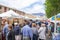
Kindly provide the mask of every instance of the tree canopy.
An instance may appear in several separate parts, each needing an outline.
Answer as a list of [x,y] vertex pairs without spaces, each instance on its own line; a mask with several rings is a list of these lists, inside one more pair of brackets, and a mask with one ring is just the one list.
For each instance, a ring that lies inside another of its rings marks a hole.
[[60,0],[46,0],[46,4],[45,2],[46,6],[46,16],[49,18],[59,13],[60,13]]

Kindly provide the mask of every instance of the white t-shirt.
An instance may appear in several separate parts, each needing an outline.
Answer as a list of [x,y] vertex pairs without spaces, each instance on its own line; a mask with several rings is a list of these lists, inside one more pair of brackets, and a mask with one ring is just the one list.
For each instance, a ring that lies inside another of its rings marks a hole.
[[46,27],[40,27],[38,31],[39,35],[39,39],[46,39],[45,32],[46,34]]

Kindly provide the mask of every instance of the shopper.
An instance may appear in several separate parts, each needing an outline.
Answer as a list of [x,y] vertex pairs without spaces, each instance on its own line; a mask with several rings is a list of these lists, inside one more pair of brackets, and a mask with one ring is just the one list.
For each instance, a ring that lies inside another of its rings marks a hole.
[[2,35],[3,39],[1,40],[6,40],[6,36],[9,30],[8,29],[9,21],[6,21],[4,24],[4,26],[2,30]]
[[49,28],[51,32],[52,36],[51,36],[53,40],[54,32],[54,27],[55,25],[52,21],[49,27],[51,28]]
[[25,25],[22,29],[23,40],[32,40],[33,36],[32,30],[30,26],[29,27],[29,23],[26,19],[25,21],[24,19]]
[[13,29],[15,33],[15,39],[17,40],[21,40],[20,29],[19,23],[18,22],[14,22],[14,26]]
[[3,29],[3,34],[6,38],[6,35],[9,30],[8,29],[8,24],[10,23],[6,22],[5,23]]
[[45,36],[46,30],[46,28],[44,23],[42,23],[41,26],[38,31],[39,35],[39,40],[46,40],[46,34]]
[[57,26],[57,33],[60,33],[60,23],[58,23]]
[[15,40],[15,34],[13,30],[12,29],[12,25],[10,23],[8,29],[9,31],[6,36],[7,36],[7,39],[5,40]]
[[36,23],[32,23],[32,27],[33,35],[33,40],[38,40],[38,32],[37,28]]

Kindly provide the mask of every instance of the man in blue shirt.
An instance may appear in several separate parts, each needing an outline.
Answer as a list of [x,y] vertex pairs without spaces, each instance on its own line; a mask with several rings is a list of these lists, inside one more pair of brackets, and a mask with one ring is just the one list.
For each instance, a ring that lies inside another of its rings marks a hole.
[[22,28],[23,40],[32,40],[33,36],[32,30],[29,26],[28,20],[27,22],[25,19],[25,26]]
[[4,36],[6,40],[8,38],[6,37],[8,32],[9,32],[8,27],[9,26],[7,22],[5,22],[5,24],[3,28],[3,32],[2,30],[3,34],[3,36]]
[[7,34],[9,30],[8,29],[8,25],[7,22],[3,28],[3,33],[6,37],[6,33]]
[[56,36],[55,37],[53,40],[60,40],[60,33]]

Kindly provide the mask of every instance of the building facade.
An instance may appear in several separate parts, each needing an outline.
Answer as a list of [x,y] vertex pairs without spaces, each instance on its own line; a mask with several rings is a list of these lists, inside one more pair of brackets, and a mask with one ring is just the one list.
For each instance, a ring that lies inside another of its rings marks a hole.
[[21,11],[19,11],[15,9],[10,8],[2,5],[0,5],[0,13],[6,12],[10,10],[12,10],[17,13],[21,15],[25,15],[25,13]]
[[10,10],[12,10],[17,13],[23,16],[26,16],[30,18],[36,18],[36,17],[30,14],[17,10],[3,5],[0,5],[0,13],[6,12]]

